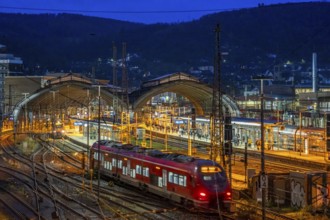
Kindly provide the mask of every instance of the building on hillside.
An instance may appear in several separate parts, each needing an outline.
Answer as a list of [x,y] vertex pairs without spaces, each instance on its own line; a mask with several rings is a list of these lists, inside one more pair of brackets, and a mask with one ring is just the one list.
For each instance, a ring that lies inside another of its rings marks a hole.
[[12,54],[4,53],[6,47],[5,46],[0,44],[0,67],[2,71],[2,73],[6,76],[21,75],[23,72],[23,62],[21,58],[20,57],[16,57]]
[[[2,123],[5,112],[5,77],[12,75],[22,74],[23,66],[23,61],[18,57],[13,56],[15,55],[3,53],[6,49],[5,45],[0,44],[0,121],[2,127]],[[1,131],[1,126],[0,129]]]

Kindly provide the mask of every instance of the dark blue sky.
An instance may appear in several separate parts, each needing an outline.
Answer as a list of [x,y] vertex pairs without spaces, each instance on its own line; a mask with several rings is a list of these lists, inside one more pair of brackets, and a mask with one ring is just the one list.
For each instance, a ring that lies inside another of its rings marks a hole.
[[305,1],[299,0],[0,0],[0,12],[40,13],[75,13],[100,17],[112,18],[115,19],[129,21],[146,23],[148,24],[162,22],[170,23],[175,22],[189,21],[200,18],[201,16],[222,11],[254,7],[258,6],[258,3],[262,3],[266,5],[273,4],[295,2],[316,2],[321,0],[309,0]]

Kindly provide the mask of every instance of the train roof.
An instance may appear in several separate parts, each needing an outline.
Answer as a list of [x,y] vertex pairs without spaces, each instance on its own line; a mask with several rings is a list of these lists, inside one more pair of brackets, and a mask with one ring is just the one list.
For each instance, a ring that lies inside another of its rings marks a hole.
[[[122,144],[118,142],[112,142],[102,142],[104,143],[108,143],[108,145],[104,145],[100,144],[100,150],[104,151],[115,152],[120,153],[127,156],[131,156],[137,158],[146,159],[154,162],[167,161],[169,162],[168,165],[172,162],[176,164],[177,168],[181,168],[189,166],[191,170],[194,166],[205,165],[213,165],[218,164],[211,160],[194,157],[183,154],[177,153],[165,152],[152,148],[147,148],[130,144]],[[94,150],[98,150],[98,142],[95,142],[92,146]]]

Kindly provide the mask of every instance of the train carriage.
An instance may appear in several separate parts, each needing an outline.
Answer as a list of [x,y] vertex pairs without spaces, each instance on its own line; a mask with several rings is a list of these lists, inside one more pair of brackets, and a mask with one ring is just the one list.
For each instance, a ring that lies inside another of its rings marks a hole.
[[[100,158],[100,171],[102,175],[114,177],[121,181],[179,203],[196,207],[211,208],[215,208],[219,205],[224,208],[230,210],[232,204],[231,189],[224,169],[214,161],[196,158],[179,154],[164,153],[158,150],[143,148],[127,144],[124,145],[117,142],[95,142],[91,149],[91,165],[94,169],[98,167],[98,159]],[[100,156],[98,154],[100,148]]]

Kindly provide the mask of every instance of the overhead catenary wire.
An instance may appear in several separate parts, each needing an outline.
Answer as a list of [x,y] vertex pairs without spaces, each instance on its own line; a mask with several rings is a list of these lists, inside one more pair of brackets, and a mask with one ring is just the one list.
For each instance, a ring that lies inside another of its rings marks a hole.
[[18,7],[6,6],[0,5],[0,9],[22,10],[27,11],[45,11],[60,12],[64,12],[85,13],[101,13],[122,14],[143,14],[174,13],[178,13],[209,12],[220,12],[236,10],[241,9],[241,8],[216,9],[197,9],[177,10],[92,10],[72,9],[48,8],[27,7]]

